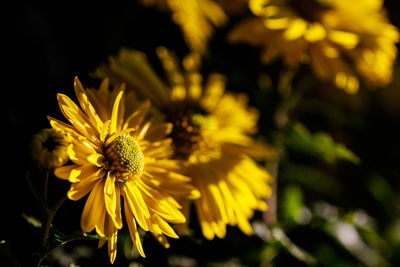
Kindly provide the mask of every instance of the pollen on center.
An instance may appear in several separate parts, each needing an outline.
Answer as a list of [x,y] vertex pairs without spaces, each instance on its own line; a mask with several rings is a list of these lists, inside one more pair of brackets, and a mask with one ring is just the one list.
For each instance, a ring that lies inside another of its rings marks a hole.
[[126,135],[121,135],[115,138],[106,149],[106,155],[109,161],[110,165],[110,170],[113,171],[116,177],[118,182],[124,182],[132,178],[138,178],[143,173],[144,165],[144,156],[142,151],[139,145],[134,138],[129,135],[125,134]]

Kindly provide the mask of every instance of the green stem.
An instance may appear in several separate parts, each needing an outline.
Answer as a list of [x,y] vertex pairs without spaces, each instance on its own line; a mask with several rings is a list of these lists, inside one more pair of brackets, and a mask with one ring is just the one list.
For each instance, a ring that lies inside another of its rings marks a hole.
[[45,223],[43,226],[44,231],[43,232],[43,236],[42,243],[43,247],[45,247],[49,236],[49,232],[51,227],[52,221],[55,215],[59,208],[60,208],[67,198],[66,194],[65,196],[64,196],[58,200],[52,209],[47,209]]
[[72,241],[83,240],[100,240],[98,239],[104,240],[108,240],[108,238],[101,237],[84,233],[80,233],[79,235],[73,234],[75,235],[68,236],[66,240],[50,248],[46,251],[44,252],[37,265],[37,267],[41,267],[42,262],[53,252],[58,248],[63,246],[68,243]]
[[277,186],[278,170],[279,162],[277,159],[277,161],[270,164],[268,164],[267,168],[270,174],[272,175],[273,179],[271,184],[270,184],[272,192],[271,195],[267,200],[268,209],[263,215],[263,219],[266,225],[270,227],[275,226],[277,222]]

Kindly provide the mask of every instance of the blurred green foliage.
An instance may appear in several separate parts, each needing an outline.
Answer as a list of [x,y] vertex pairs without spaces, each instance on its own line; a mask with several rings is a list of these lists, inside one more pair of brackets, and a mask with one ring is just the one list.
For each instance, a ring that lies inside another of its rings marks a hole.
[[301,123],[296,123],[288,130],[284,138],[284,144],[288,150],[314,157],[323,159],[328,163],[332,163],[338,160],[344,160],[352,162],[358,164],[360,160],[353,152],[346,148],[343,144],[335,143],[330,135],[324,132],[312,133]]

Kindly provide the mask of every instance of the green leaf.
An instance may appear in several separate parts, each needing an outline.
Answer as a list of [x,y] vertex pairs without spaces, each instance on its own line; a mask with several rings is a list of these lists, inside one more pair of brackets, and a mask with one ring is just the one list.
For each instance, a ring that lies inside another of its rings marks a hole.
[[296,223],[300,221],[301,219],[301,213],[303,209],[304,205],[303,204],[303,196],[301,191],[299,187],[291,185],[292,186],[287,186],[284,191],[283,196],[282,210],[284,217],[285,221],[292,223]]
[[304,262],[305,263],[309,266],[313,266],[317,263],[315,258],[310,254],[294,243],[293,243],[282,229],[278,227],[274,227],[271,231],[272,237],[274,240],[278,241],[283,248],[294,257],[300,261]]
[[355,164],[360,164],[360,159],[353,152],[346,148],[343,144],[335,142],[330,135],[324,132],[312,133],[301,123],[296,123],[286,134],[284,140],[284,144],[288,150],[318,158],[321,158],[328,163],[333,163],[338,160],[343,160],[351,162]]
[[42,226],[42,224],[40,220],[33,216],[30,216],[24,213],[22,213],[22,217],[30,224],[34,227],[37,228],[43,227]]
[[63,244],[73,241],[78,240],[108,240],[108,238],[99,236],[100,235],[94,234],[90,234],[79,232],[74,233],[70,235],[65,235],[58,231],[54,229],[53,230],[53,235],[56,241]]
[[282,180],[299,183],[299,184],[317,192],[329,195],[334,197],[339,196],[344,192],[342,186],[336,178],[314,167],[305,165],[291,163],[282,163],[280,170],[280,177]]

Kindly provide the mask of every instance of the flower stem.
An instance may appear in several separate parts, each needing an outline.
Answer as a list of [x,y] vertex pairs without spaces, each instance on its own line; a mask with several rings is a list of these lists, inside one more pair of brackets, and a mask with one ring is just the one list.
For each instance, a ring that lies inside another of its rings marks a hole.
[[52,221],[59,208],[60,208],[67,198],[67,196],[65,195],[57,201],[52,209],[48,209],[50,208],[46,207],[45,219],[45,223],[42,226],[43,231],[42,244],[44,251],[41,258],[40,259],[37,266],[40,267],[43,261],[54,249],[55,248],[51,248],[49,252],[48,244],[48,240],[50,231],[52,225]]
[[47,208],[46,211],[45,223],[43,226],[43,236],[42,243],[43,247],[45,247],[48,239],[52,221],[55,215],[59,208],[60,208],[67,198],[67,196],[65,195],[57,201],[52,209]]
[[270,197],[267,200],[268,209],[263,215],[263,219],[266,225],[271,227],[276,225],[277,221],[277,186],[278,172],[279,160],[268,165],[267,169],[272,176],[273,178],[272,183],[270,184],[272,192]]

